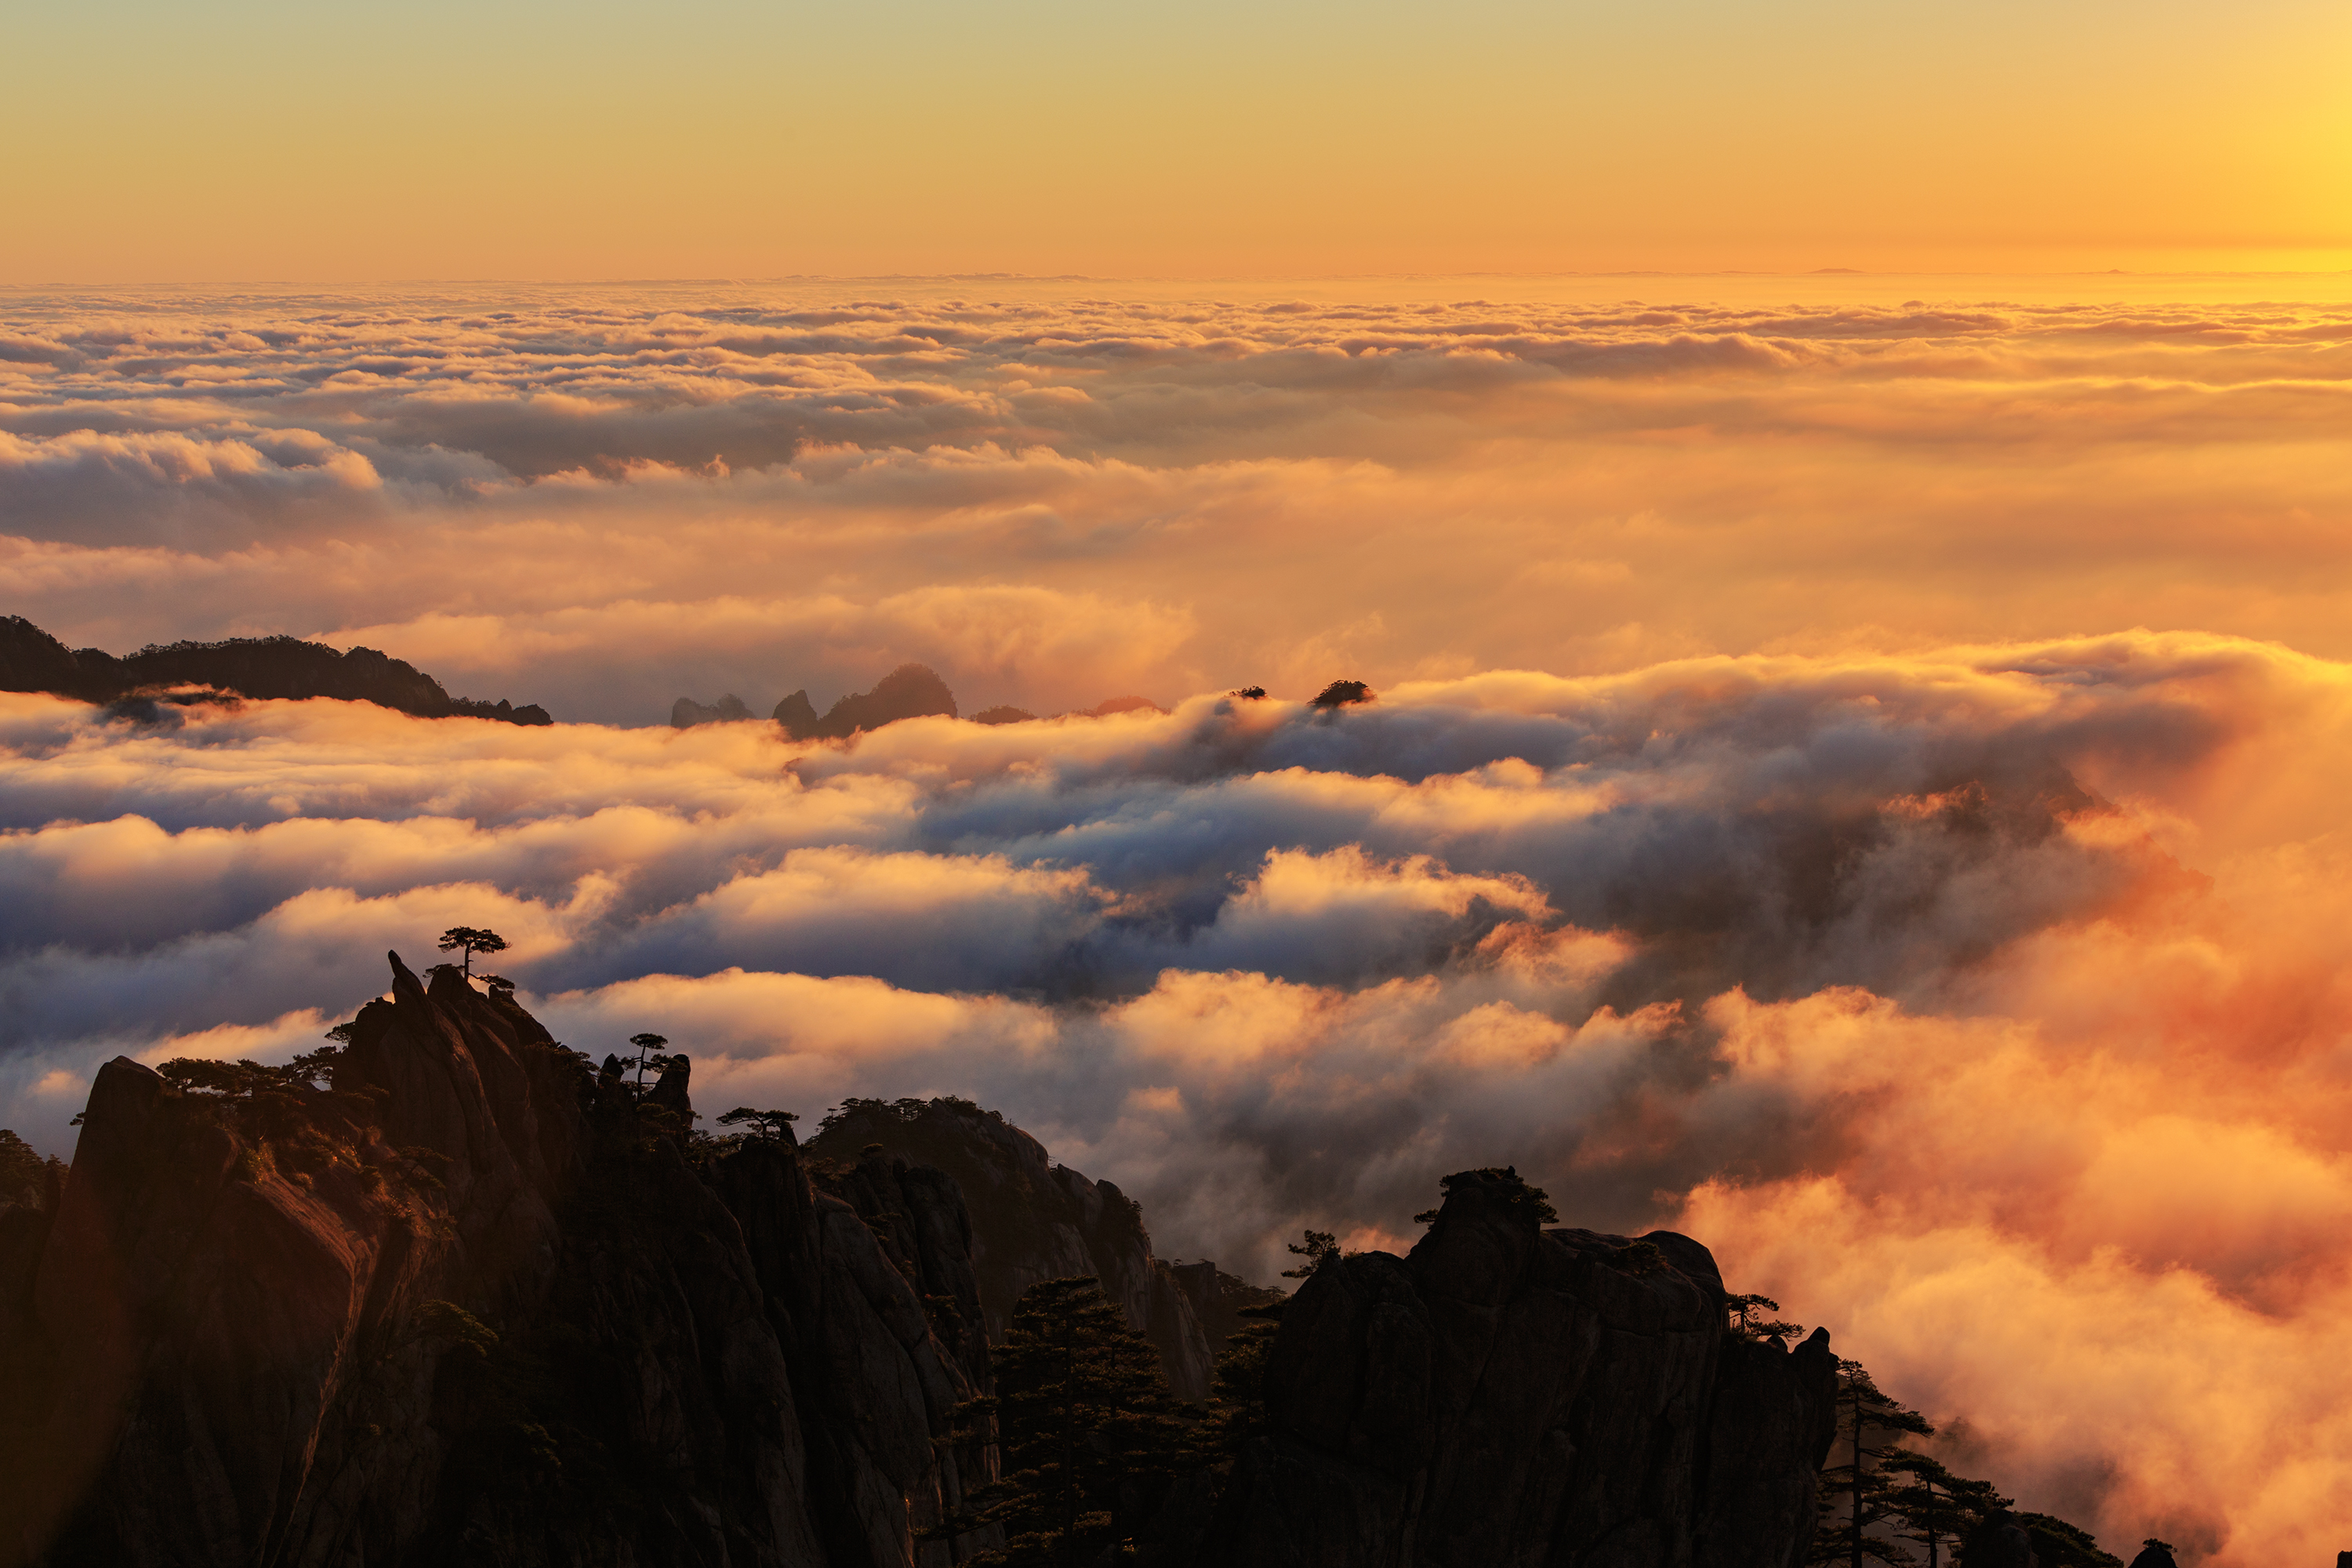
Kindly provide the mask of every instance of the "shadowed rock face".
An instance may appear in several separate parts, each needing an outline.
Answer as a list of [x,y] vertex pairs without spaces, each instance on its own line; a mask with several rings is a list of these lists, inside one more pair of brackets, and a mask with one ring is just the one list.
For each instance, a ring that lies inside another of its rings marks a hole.
[[1184,1295],[1207,1340],[1213,1359],[1224,1353],[1229,1338],[1252,1321],[1242,1315],[1247,1310],[1269,1308],[1286,1299],[1284,1291],[1253,1285],[1219,1268],[1213,1261],[1201,1261],[1166,1266]]
[[[1155,1258],[1137,1205],[1108,1181],[1098,1183],[1050,1162],[1044,1146],[1029,1134],[967,1101],[939,1098],[926,1102],[850,1101],[809,1145],[810,1154],[856,1163],[862,1178],[867,1145],[878,1144],[890,1154],[937,1167],[953,1178],[971,1219],[971,1253],[989,1342],[1001,1342],[1022,1292],[1042,1280],[1092,1275],[1124,1309],[1131,1325],[1153,1342],[1178,1399],[1197,1402],[1206,1399],[1214,1371],[1212,1348],[1185,1289],[1168,1264]],[[851,1196],[860,1181],[845,1177],[840,1190]],[[877,1199],[858,1200],[861,1213],[875,1213]]]
[[815,737],[821,722],[806,690],[796,690],[779,701],[772,714],[773,721],[784,729],[788,738],[798,740]]
[[330,1090],[293,1091],[257,1121],[119,1058],[98,1076],[73,1169],[49,1211],[11,1210],[0,1259],[0,1562],[112,1564],[765,1564],[835,1568],[949,1564],[959,1552],[912,1540],[990,1463],[988,1453],[947,1440],[951,1408],[988,1386],[968,1259],[956,1274],[961,1205],[940,1173],[892,1169],[900,1187],[924,1187],[945,1236],[915,1270],[842,1200],[814,1190],[789,1141],[753,1141],[690,1165],[676,1131],[688,1108],[683,1064],[642,1100],[557,1044],[510,999],[479,994],[446,967],[428,988],[394,959],[393,994],[364,1008]]
[[95,648],[73,650],[21,616],[0,617],[0,690],[47,692],[99,703],[116,702],[148,688],[202,687],[254,700],[300,700],[319,697],[363,701],[423,717],[479,717],[530,726],[552,722],[543,708],[451,698],[438,682],[404,661],[362,647],[345,651],[289,637],[153,646],[120,658]]
[[1801,1561],[1813,1527],[1816,1478],[1834,1431],[1834,1363],[1822,1331],[1793,1352],[1727,1334],[1721,1281],[1707,1250],[1685,1237],[1654,1233],[1651,1254],[1621,1238],[1566,1228],[1546,1231],[1479,1183],[1458,1177],[1431,1231],[1407,1258],[1375,1252],[1329,1261],[1310,1276],[1284,1311],[1266,1380],[1272,1435],[1245,1448],[1212,1520],[1179,1560],[1241,1568],[1488,1568],[1498,1563],[1587,1568],[1785,1568]]

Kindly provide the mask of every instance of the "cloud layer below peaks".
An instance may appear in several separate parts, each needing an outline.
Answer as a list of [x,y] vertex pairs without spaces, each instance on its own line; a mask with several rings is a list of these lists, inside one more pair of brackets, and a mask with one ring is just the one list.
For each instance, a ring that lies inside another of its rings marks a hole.
[[279,631],[384,647],[467,690],[543,702],[565,719],[658,723],[676,697],[738,692],[758,710],[802,686],[822,705],[909,658],[939,668],[971,710],[1003,701],[1040,712],[1255,683],[1299,696],[1342,674],[1382,684],[1514,666],[1594,673],[1696,653],[1921,644],[2139,625],[2239,632],[2345,658],[2347,485],[2337,454],[2352,360],[2352,314],[2340,306],[1946,302],[1807,306],[1168,298],[1126,289],[761,288],[11,296],[0,334],[0,585],[13,607],[82,646]]
[[[106,1055],[288,1055],[380,988],[385,946],[420,959],[446,925],[491,925],[514,943],[501,963],[562,1037],[594,1053],[651,1027],[695,1054],[699,1100],[821,1111],[845,1095],[963,1093],[1004,1110],[1069,1161],[1139,1195],[1164,1248],[1269,1277],[1302,1225],[1397,1247],[1447,1170],[1514,1162],[1580,1224],[1685,1226],[1714,1244],[1738,1286],[1769,1291],[1937,1413],[1959,1414],[2028,1500],[2253,1562],[2313,1546],[2342,1513],[2325,1456],[2352,1405],[2320,1350],[2352,1300],[2337,1236],[2352,1207],[2342,1036],[2346,867],[2332,813],[2347,777],[2343,667],[2224,637],[2141,635],[1892,657],[1698,658],[1591,679],[1512,671],[1405,685],[1350,710],[1201,695],[1170,712],[998,726],[915,720],[843,743],[791,744],[764,724],[645,730],[415,720],[362,705],[249,703],[144,726],[37,696],[0,700],[0,974],[12,1000],[0,1069],[8,1121],[51,1147]],[[2234,1346],[2225,1392],[2209,1356]]]

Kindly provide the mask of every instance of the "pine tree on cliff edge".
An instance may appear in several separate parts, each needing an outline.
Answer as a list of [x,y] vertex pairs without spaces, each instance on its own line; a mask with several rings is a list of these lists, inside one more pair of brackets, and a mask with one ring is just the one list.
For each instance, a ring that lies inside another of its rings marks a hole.
[[2002,1495],[1989,1482],[1958,1476],[1938,1460],[1927,1455],[1897,1450],[1884,1461],[1885,1471],[1908,1478],[1886,1495],[1888,1505],[1904,1518],[1906,1527],[1896,1533],[1927,1547],[1927,1568],[1944,1568],[1953,1558],[1945,1546],[1958,1547],[1959,1542],[1992,1514],[2011,1506],[2013,1500]]
[[439,941],[438,947],[441,952],[461,951],[463,955],[463,973],[470,979],[470,960],[477,952],[490,954],[505,951],[509,945],[505,939],[488,929],[462,927],[449,928]]
[[1823,1522],[1808,1562],[1818,1564],[1843,1563],[1860,1568],[1866,1563],[1906,1565],[1912,1560],[1900,1546],[1870,1531],[1900,1517],[1884,1465],[1903,1451],[1897,1445],[1902,1436],[1932,1436],[1935,1428],[1923,1416],[1882,1393],[1860,1362],[1843,1359],[1838,1363],[1838,1416],[1840,1439],[1849,1446],[1850,1462],[1825,1471],[1821,1503]]

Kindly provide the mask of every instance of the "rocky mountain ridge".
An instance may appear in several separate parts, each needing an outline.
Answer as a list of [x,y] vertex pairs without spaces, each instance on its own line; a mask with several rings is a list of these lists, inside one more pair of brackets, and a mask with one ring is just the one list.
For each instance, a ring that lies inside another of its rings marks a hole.
[[[339,1057],[283,1069],[213,1067],[176,1082],[121,1058],[97,1075],[72,1167],[48,1175],[41,1203],[0,1209],[0,1564],[527,1565],[946,1568],[995,1544],[987,1531],[922,1540],[999,1461],[969,1402],[991,1391],[990,1331],[1028,1279],[1066,1268],[1095,1273],[1185,1385],[1256,1290],[1205,1264],[1166,1265],[1119,1189],[1053,1165],[1037,1142],[968,1101],[848,1101],[804,1150],[791,1135],[694,1138],[690,1061],[675,1058],[648,1086],[562,1047],[504,991],[481,992],[446,965],[418,977],[393,956],[391,992],[360,1010]],[[1620,1239],[1545,1232],[1466,1182],[1410,1257],[1333,1257],[1284,1309],[1265,1377],[1265,1435],[1175,1482],[1141,1558],[1167,1568],[1227,1564],[1727,1563],[1724,1542],[1745,1531],[1748,1563],[1792,1565],[1803,1552],[1821,1455],[1824,1345],[1747,1347],[1727,1332],[1711,1258],[1685,1237],[1648,1237],[1656,1267],[1628,1270]]]
[[153,704],[152,694],[193,687],[258,700],[326,698],[366,701],[421,717],[476,717],[532,726],[553,722],[543,707],[452,698],[439,682],[404,661],[363,647],[345,651],[287,636],[150,646],[121,658],[96,648],[73,649],[22,616],[0,617],[0,690],[39,691],[100,704]]
[[862,1173],[870,1150],[949,1175],[973,1219],[972,1260],[990,1340],[1001,1342],[1022,1291],[1046,1279],[1092,1276],[1158,1349],[1173,1391],[1181,1400],[1198,1403],[1210,1397],[1215,1352],[1203,1316],[1217,1313],[1219,1344],[1234,1325],[1227,1299],[1277,1300],[1280,1293],[1257,1290],[1208,1265],[1186,1274],[1154,1256],[1139,1206],[1110,1181],[1097,1182],[1050,1161],[1042,1143],[997,1115],[962,1100],[937,1099],[926,1101],[848,1100],[807,1146],[814,1156],[858,1159]]
[[[936,670],[918,663],[906,663],[883,677],[871,690],[841,696],[820,716],[805,689],[794,690],[776,704],[771,717],[790,740],[843,739],[907,719],[935,716],[961,717],[954,695]],[[706,724],[754,721],[755,714],[741,697],[727,692],[709,704],[682,695],[672,706],[669,721],[673,728],[685,729]],[[1055,719],[1104,718],[1134,711],[1166,712],[1148,698],[1132,695],[1110,698],[1094,707],[1050,715]],[[972,722],[989,725],[1031,721],[1039,716],[1011,705],[996,705],[970,715]]]
[[1498,1563],[1590,1568],[1794,1568],[1814,1534],[1817,1479],[1835,1430],[1835,1363],[1823,1329],[1794,1349],[1725,1332],[1725,1288],[1706,1247],[1672,1232],[1632,1239],[1567,1227],[1541,1229],[1506,1172],[1457,1174],[1426,1237],[1403,1258],[1379,1251],[1328,1258],[1307,1278],[1281,1317],[1265,1381],[1271,1433],[1244,1452],[1190,1552],[1191,1561],[1252,1568],[1479,1568]]

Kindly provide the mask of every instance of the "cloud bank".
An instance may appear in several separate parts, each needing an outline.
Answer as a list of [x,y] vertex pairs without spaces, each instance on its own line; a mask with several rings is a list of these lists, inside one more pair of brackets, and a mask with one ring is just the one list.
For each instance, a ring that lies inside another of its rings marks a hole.
[[[14,295],[0,300],[0,596],[79,647],[278,631],[383,647],[464,690],[509,692],[572,721],[659,723],[677,697],[738,692],[758,711],[804,686],[820,707],[909,659],[940,669],[969,711],[1007,702],[1038,713],[1256,683],[1300,696],[1343,674],[1385,685],[1507,667],[1595,673],[1702,653],[1910,647],[2152,626],[2225,631],[2352,658],[2343,584],[2352,499],[2341,458],[2352,313],[2341,305],[2078,303],[1991,299],[1810,305],[1472,299],[1491,280],[1364,297],[1178,299],[1136,288],[924,282],[450,292]],[[1622,288],[1730,292],[1724,283],[1624,279]]]
[[2155,1532],[2223,1563],[2313,1559],[2345,1513],[2352,1383],[2329,1348],[2352,1296],[2339,1235],[2352,1206],[2343,1005],[2348,865],[2335,807],[2351,771],[2346,667],[2230,637],[2137,635],[1886,655],[1706,657],[1589,678],[1514,670],[1404,684],[1355,710],[1198,695],[1171,711],[991,726],[919,719],[843,742],[788,743],[772,725],[522,728],[321,701],[194,709],[156,726],[40,697],[0,698],[0,1117],[52,1149],[106,1055],[289,1055],[381,987],[385,946],[419,957],[446,925],[490,924],[514,943],[500,963],[561,1037],[596,1054],[648,1027],[695,1054],[698,1099],[820,1112],[846,1095],[962,1093],[1003,1109],[1068,1161],[1140,1196],[1164,1249],[1270,1277],[1302,1225],[1402,1247],[1445,1171],[1510,1161],[1548,1188],[1572,1224],[1687,1228],[1714,1245],[1735,1288],[1766,1291],[1957,1429],[1956,1452],[2028,1501],[2096,1523],[2112,1545]]

